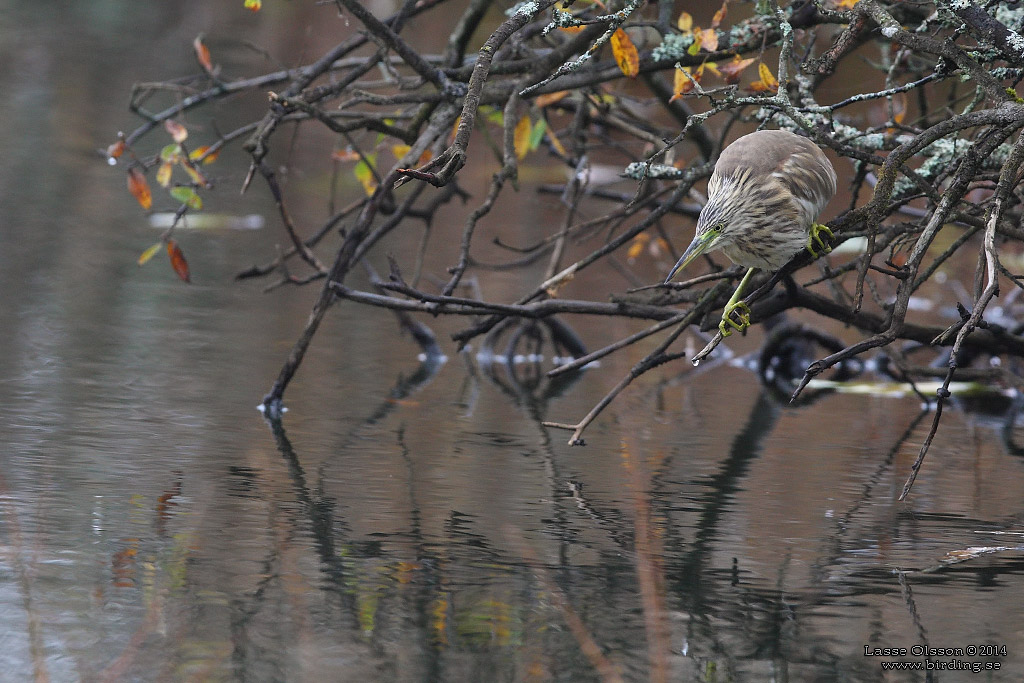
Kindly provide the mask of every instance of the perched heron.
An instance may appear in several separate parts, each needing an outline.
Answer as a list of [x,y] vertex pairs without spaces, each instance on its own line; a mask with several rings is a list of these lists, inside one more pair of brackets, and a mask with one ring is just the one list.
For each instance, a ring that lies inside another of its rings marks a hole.
[[[740,331],[749,326],[750,308],[741,299],[742,293],[757,268],[776,272],[804,247],[817,259],[816,244],[825,254],[831,250],[820,233],[833,237],[827,226],[814,222],[836,191],[836,176],[833,166],[816,144],[791,132],[780,130],[762,130],[740,137],[722,152],[708,184],[708,200],[698,218],[695,236],[664,282],[672,281],[674,275],[701,254],[720,249],[734,262],[748,269],[724,310],[719,328],[723,336],[729,336],[734,328]],[[732,318],[734,311],[738,320]]]

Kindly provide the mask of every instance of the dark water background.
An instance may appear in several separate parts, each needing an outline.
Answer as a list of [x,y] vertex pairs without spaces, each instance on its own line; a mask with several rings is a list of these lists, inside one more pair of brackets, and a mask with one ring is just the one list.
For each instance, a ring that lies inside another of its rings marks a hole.
[[[1024,528],[1024,467],[1009,400],[995,399],[979,410],[949,409],[911,499],[895,501],[930,421],[917,398],[833,393],[793,409],[777,399],[746,369],[724,365],[695,374],[686,362],[660,369],[633,387],[589,429],[585,449],[565,446],[566,435],[539,422],[579,420],[645,351],[629,349],[569,382],[539,381],[528,369],[489,368],[445,342],[450,359],[439,368],[420,367],[414,343],[399,335],[391,314],[344,304],[334,308],[288,394],[283,429],[272,429],[255,410],[305,320],[317,286],[261,292],[267,282],[234,282],[235,272],[273,258],[284,238],[262,185],[238,198],[245,157],[235,147],[219,163],[211,212],[266,215],[265,229],[180,232],[195,282],[181,284],[160,257],[140,270],[135,258],[158,237],[125,189],[122,169],[108,167],[95,152],[138,123],[125,109],[131,83],[195,73],[190,41],[201,32],[230,78],[277,68],[238,42],[241,36],[284,64],[312,58],[350,29],[329,5],[268,0],[259,16],[241,10],[242,2],[0,2],[0,292],[0,679],[15,681],[571,681],[599,679],[602,660],[626,680],[785,681],[926,681],[925,673],[885,673],[864,648],[1005,646],[998,656],[935,656],[932,661],[1001,662],[999,672],[932,671],[927,680],[1016,681],[1024,677],[1024,562],[1019,551],[1001,551],[925,574],[954,552],[981,546],[1019,546]],[[330,170],[321,140],[300,138],[281,163],[296,216],[307,233],[323,221]],[[513,201],[487,229],[528,243],[559,218],[557,200],[529,194]],[[571,321],[592,349],[638,329],[637,322]],[[512,301],[530,280],[499,273],[484,281],[486,296]],[[608,270],[573,286],[620,292],[630,284]],[[258,93],[241,104],[255,118],[264,102]],[[225,128],[246,118],[219,104]],[[389,245],[399,256],[411,253],[408,236]],[[456,325],[431,321],[443,341]],[[733,342],[740,353],[755,348],[754,338]],[[493,168],[466,186],[478,193]],[[651,261],[647,275],[652,282],[664,264]],[[450,260],[426,264],[440,275]]]

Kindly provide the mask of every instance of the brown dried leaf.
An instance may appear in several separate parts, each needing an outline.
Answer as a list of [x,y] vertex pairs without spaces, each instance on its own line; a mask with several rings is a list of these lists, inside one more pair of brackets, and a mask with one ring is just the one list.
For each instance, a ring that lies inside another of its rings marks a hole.
[[627,34],[623,29],[618,28],[612,36],[610,41],[613,54],[620,69],[626,77],[635,78],[639,73],[639,55],[637,49]]
[[711,28],[718,28],[723,20],[725,16],[727,9],[728,0],[723,0],[722,6],[716,12],[713,17],[711,24]]
[[164,122],[165,129],[172,137],[175,143],[182,143],[188,136],[188,131],[184,126],[177,122],[167,118]]
[[182,251],[174,240],[168,240],[167,245],[167,251],[170,258],[170,262],[173,269],[180,279],[187,283],[190,283],[190,276],[188,263]]
[[144,210],[150,210],[152,203],[152,193],[143,173],[140,169],[134,166],[128,169],[127,178],[127,183],[129,191],[133,195]]
[[718,48],[718,33],[712,28],[701,30],[700,35],[701,48],[709,52],[715,52]]
[[202,35],[195,37],[193,45],[197,60],[202,68],[209,74],[212,74],[213,68],[210,51],[203,42]]

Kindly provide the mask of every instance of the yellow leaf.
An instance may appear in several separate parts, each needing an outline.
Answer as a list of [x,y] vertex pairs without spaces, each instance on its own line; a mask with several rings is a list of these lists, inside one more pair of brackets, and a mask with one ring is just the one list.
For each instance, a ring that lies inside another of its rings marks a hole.
[[716,31],[712,28],[702,30],[700,35],[701,47],[708,52],[713,52],[717,50],[718,46],[718,36]]
[[860,0],[837,0],[836,7],[840,9],[852,9]]
[[529,116],[524,115],[518,122],[514,131],[514,150],[517,159],[523,159],[529,149],[530,136],[532,127]]
[[534,101],[538,108],[543,108],[556,103],[563,99],[569,94],[569,90],[559,91],[545,94],[538,96]]
[[376,189],[376,182],[371,168],[366,162],[361,160],[353,169],[354,174],[368,196],[372,195]]
[[768,66],[761,62],[758,66],[760,80],[751,84],[750,88],[756,92],[777,91],[779,87],[779,83],[772,73]]
[[157,242],[145,250],[139,257],[137,262],[140,267],[146,263],[160,250],[163,245],[163,242]]
[[245,8],[255,12],[258,12],[261,8],[262,0],[245,0],[244,5]]
[[189,153],[189,159],[193,161],[202,158],[202,164],[208,164],[213,163],[219,155],[220,149],[210,152],[209,151],[211,146],[203,145]]
[[636,77],[639,73],[639,53],[626,32],[620,28],[615,31],[610,40],[613,54],[623,74],[631,78]]
[[568,152],[555,134],[549,129],[547,132],[548,139],[558,154],[563,158],[568,158],[569,156]]
[[648,243],[650,238],[646,233],[639,233],[633,240],[627,252],[627,259],[632,260],[636,259],[641,254]]
[[673,94],[669,102],[678,99],[690,91],[695,87],[694,81],[691,77],[692,75],[689,67],[683,67],[675,69],[674,80]]
[[194,183],[202,187],[209,187],[210,183],[196,167],[190,163],[186,163],[183,159],[181,165]]
[[156,180],[159,185],[166,188],[170,182],[173,168],[173,164],[166,162],[162,162],[156,174]]
[[404,158],[406,154],[408,154],[411,149],[411,146],[403,144],[396,144],[391,147],[391,151],[393,155],[396,159],[400,159]]
[[692,31],[693,23],[693,18],[688,12],[682,12],[677,21],[677,27],[682,33],[687,34]]

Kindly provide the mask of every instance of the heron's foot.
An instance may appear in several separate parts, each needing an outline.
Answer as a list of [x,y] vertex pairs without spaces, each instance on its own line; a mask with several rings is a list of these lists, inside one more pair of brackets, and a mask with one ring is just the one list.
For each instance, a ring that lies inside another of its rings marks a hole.
[[818,259],[819,255],[814,248],[816,243],[821,250],[821,254],[826,254],[832,251],[831,245],[822,238],[822,233],[826,233],[829,241],[834,237],[832,230],[827,226],[823,224],[813,224],[810,229],[807,248],[813,258]]
[[744,301],[738,301],[725,306],[719,327],[722,337],[727,337],[731,335],[734,329],[742,333],[746,328],[750,326],[750,308]]

